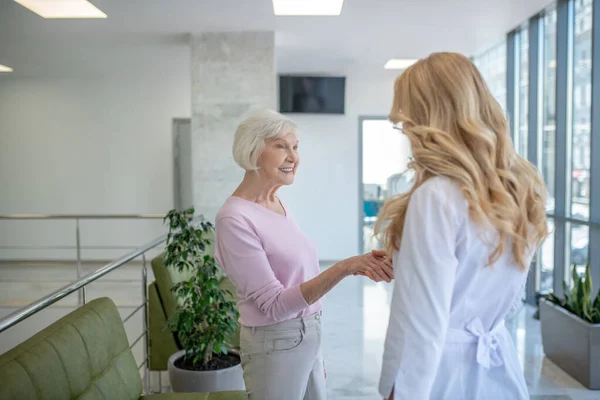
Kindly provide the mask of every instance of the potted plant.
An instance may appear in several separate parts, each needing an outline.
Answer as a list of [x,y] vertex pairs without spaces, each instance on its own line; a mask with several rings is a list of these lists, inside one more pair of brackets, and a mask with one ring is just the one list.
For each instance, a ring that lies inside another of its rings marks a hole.
[[229,351],[227,339],[235,331],[238,314],[233,301],[226,300],[224,291],[219,288],[219,268],[213,256],[204,252],[211,242],[207,237],[213,230],[212,224],[204,221],[194,225],[194,208],[183,211],[171,210],[164,219],[169,221],[169,231],[165,256],[165,266],[176,270],[187,277],[172,287],[178,302],[177,311],[174,318],[167,323],[180,342],[182,350],[172,355],[167,363],[172,390],[176,392],[213,392],[245,389],[239,354]]
[[600,293],[592,300],[593,287],[589,263],[586,268],[585,274],[579,276],[574,265],[572,272],[573,287],[570,291],[567,283],[563,281],[564,298],[559,298],[551,293],[547,299],[540,299],[540,313],[543,347],[548,358],[588,388],[596,390],[600,389]]

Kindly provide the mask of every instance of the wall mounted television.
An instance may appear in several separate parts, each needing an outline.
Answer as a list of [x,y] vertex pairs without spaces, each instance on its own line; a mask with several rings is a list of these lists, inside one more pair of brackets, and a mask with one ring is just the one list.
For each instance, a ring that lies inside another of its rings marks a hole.
[[345,77],[303,76],[279,75],[279,98],[280,112],[285,113],[304,113],[327,114],[344,114],[345,110]]

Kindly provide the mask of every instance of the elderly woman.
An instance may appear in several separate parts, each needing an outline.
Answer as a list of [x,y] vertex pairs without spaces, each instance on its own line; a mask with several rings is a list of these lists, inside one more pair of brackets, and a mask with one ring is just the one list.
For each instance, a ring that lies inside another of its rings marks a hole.
[[216,257],[235,286],[238,294],[241,329],[240,345],[245,384],[250,400],[280,400],[325,399],[326,395],[324,366],[321,350],[321,298],[344,278],[351,275],[365,275],[376,281],[390,282],[393,276],[390,260],[381,253],[360,255],[344,260],[320,273],[317,246],[301,231],[288,210],[275,194],[282,185],[292,185],[299,164],[298,143],[295,124],[277,112],[266,110],[254,114],[240,124],[235,135],[233,150],[234,159],[246,172],[242,182],[221,208],[216,218]]

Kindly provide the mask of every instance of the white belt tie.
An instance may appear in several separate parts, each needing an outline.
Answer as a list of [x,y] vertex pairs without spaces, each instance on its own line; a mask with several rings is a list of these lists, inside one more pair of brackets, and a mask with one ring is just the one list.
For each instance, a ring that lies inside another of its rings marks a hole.
[[477,362],[486,369],[503,365],[503,362],[498,344],[497,336],[505,327],[503,321],[497,325],[489,332],[485,332],[481,319],[475,318],[466,325],[466,330],[452,329],[448,330],[447,343],[470,343],[477,342]]

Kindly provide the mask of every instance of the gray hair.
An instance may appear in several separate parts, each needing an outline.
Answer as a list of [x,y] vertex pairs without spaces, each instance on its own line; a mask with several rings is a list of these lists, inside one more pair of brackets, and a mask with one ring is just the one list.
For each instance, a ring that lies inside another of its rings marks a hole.
[[257,163],[264,146],[266,140],[272,138],[276,138],[288,133],[292,133],[296,134],[297,130],[296,126],[292,121],[276,111],[265,109],[255,112],[239,124],[236,131],[232,150],[234,159],[239,166],[248,171],[255,171],[259,169]]

